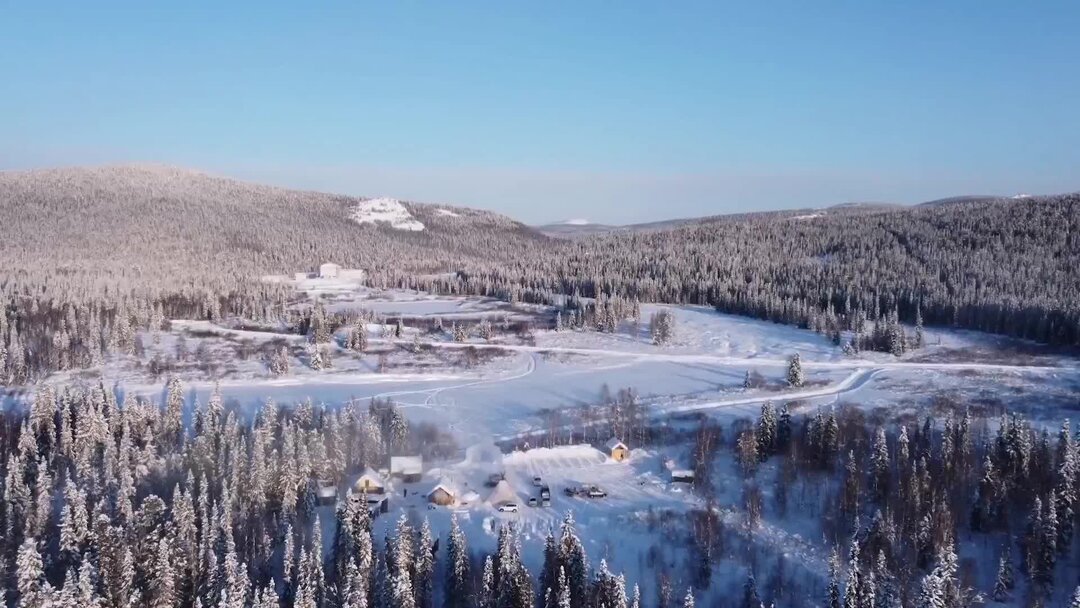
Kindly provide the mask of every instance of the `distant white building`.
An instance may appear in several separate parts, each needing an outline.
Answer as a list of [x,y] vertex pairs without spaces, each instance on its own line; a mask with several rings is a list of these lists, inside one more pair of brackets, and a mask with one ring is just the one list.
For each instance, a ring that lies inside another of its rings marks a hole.
[[294,274],[294,280],[298,282],[306,280],[312,277],[311,273],[305,272],[298,272]]
[[324,263],[319,266],[319,278],[337,278],[341,269],[340,265],[327,262],[329,263]]

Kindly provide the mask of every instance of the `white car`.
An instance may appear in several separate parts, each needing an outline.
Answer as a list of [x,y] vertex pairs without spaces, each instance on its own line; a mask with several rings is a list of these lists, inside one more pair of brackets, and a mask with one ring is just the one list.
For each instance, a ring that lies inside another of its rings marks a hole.
[[535,476],[532,481],[532,485],[535,487],[541,487],[543,486],[543,482],[541,477],[539,476]]
[[519,509],[518,505],[514,503],[509,503],[498,506],[498,512],[511,513],[518,513]]

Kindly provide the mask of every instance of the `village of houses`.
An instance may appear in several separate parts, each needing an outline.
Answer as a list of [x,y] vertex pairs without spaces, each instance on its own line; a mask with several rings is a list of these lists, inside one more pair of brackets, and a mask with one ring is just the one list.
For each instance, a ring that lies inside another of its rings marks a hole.
[[[538,530],[561,519],[567,511],[625,509],[643,506],[670,506],[692,500],[693,471],[679,466],[674,459],[662,454],[633,449],[619,437],[611,437],[605,442],[505,452],[492,442],[467,447],[458,462],[428,462],[420,455],[403,454],[389,457],[382,467],[367,469],[351,476],[344,488],[320,481],[318,492],[320,506],[329,509],[347,500],[366,500],[372,517],[392,521],[401,513],[430,518],[448,513],[467,519],[479,513],[486,527],[494,528],[499,520],[535,523]],[[297,287],[310,292],[351,292],[365,281],[365,271],[327,262],[308,272],[297,272],[290,278]]]
[[[346,488],[323,483],[318,490],[320,506],[329,507],[346,500],[366,500],[373,518],[399,510],[449,511],[462,515],[478,511],[503,518],[528,519],[534,510],[549,510],[558,502],[559,515],[578,501],[585,503],[608,503],[640,498],[643,491],[659,489],[681,493],[693,482],[693,471],[676,468],[673,460],[656,460],[651,453],[637,459],[629,446],[614,436],[601,446],[579,445],[533,449],[505,454],[494,443],[480,444],[466,448],[462,461],[447,463],[426,463],[421,455],[391,456],[385,468],[369,468],[354,476]],[[532,518],[547,521],[556,515]]]

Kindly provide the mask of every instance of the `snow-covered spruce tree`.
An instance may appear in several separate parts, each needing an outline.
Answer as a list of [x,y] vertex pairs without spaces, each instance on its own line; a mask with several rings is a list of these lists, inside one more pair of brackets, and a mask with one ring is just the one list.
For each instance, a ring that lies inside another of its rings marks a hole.
[[1000,558],[994,586],[992,593],[993,600],[997,602],[1005,602],[1009,597],[1012,581],[1012,566],[1007,556],[1003,554]]
[[414,581],[414,596],[417,608],[431,608],[433,595],[432,579],[435,572],[435,560],[433,552],[434,543],[429,522],[425,519],[422,525],[416,550]]
[[682,605],[683,608],[694,608],[695,602],[693,594],[692,589],[688,589],[686,594],[684,597]]
[[860,569],[859,555],[860,551],[857,539],[853,538],[849,552],[847,580],[846,581],[844,592],[844,600],[843,604],[844,608],[862,608],[860,601],[862,599],[863,591],[862,587],[863,581]]
[[455,321],[452,326],[452,331],[451,331],[454,342],[461,343],[468,341],[468,331],[464,324],[458,325]]
[[834,548],[830,557],[829,564],[829,577],[826,591],[825,604],[826,608],[842,608],[843,602],[843,596],[841,591],[840,576],[841,569],[839,556]]
[[776,450],[780,453],[787,454],[790,447],[793,434],[793,430],[792,417],[787,402],[781,406],[777,427],[776,444]]
[[323,353],[318,343],[314,343],[308,346],[309,367],[314,371],[320,371],[324,368]]
[[741,608],[760,608],[762,603],[758,594],[756,580],[752,572],[748,575],[743,587],[743,595],[741,604]]
[[652,315],[650,322],[650,335],[654,344],[659,345],[664,345],[670,342],[674,334],[674,318],[671,312],[667,310],[660,310]]
[[586,554],[584,547],[577,535],[572,511],[568,511],[562,523],[559,543],[560,563],[565,570],[572,605],[582,605],[587,600],[588,578],[588,570]]
[[45,580],[42,559],[35,538],[28,535],[18,551],[15,562],[16,570],[15,575],[18,598],[17,604],[18,608],[47,608],[51,603],[52,589]]
[[794,387],[802,387],[805,382],[805,375],[803,370],[799,353],[795,353],[789,360],[788,369],[786,379],[789,386]]
[[871,449],[870,476],[870,490],[873,501],[881,505],[889,495],[891,469],[885,429],[879,426],[876,431]]
[[776,415],[776,411],[771,401],[766,401],[761,408],[761,412],[758,423],[757,437],[758,445],[758,456],[762,461],[766,460],[775,453],[777,442],[777,430],[778,424]]
[[456,516],[452,516],[451,523],[451,528],[447,544],[447,562],[444,604],[446,608],[467,608],[470,604],[471,596],[469,583],[470,579],[470,562],[466,538],[459,525]]

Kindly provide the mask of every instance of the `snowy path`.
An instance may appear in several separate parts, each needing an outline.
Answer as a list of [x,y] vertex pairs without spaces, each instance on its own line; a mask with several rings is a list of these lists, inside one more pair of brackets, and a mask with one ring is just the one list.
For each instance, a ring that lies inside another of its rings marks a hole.
[[[671,407],[665,407],[661,404],[652,404],[651,419],[658,420],[674,414],[686,413],[760,404],[770,401],[783,401],[806,400],[821,398],[831,398],[838,399],[840,395],[860,389],[872,380],[883,368],[862,369],[856,370],[838,383],[802,390],[714,400]],[[550,433],[551,429],[531,430],[496,437],[495,442],[513,442],[532,437],[539,437]],[[563,430],[571,428],[579,428],[581,425],[566,425]],[[603,423],[596,420],[594,424]]]
[[[435,348],[458,349],[468,348],[487,349],[521,352],[570,354],[588,356],[619,357],[647,361],[710,363],[718,365],[744,365],[786,367],[789,363],[787,359],[747,357],[728,357],[702,354],[648,353],[574,347],[546,347],[481,343],[432,342],[424,345]],[[864,368],[963,371],[1075,371],[1076,367],[998,364],[973,362],[937,363],[932,362],[886,361],[882,362],[863,359],[853,359],[842,361],[817,361],[802,359],[802,366],[808,369],[841,369]],[[410,345],[410,340],[371,339],[371,343]]]

